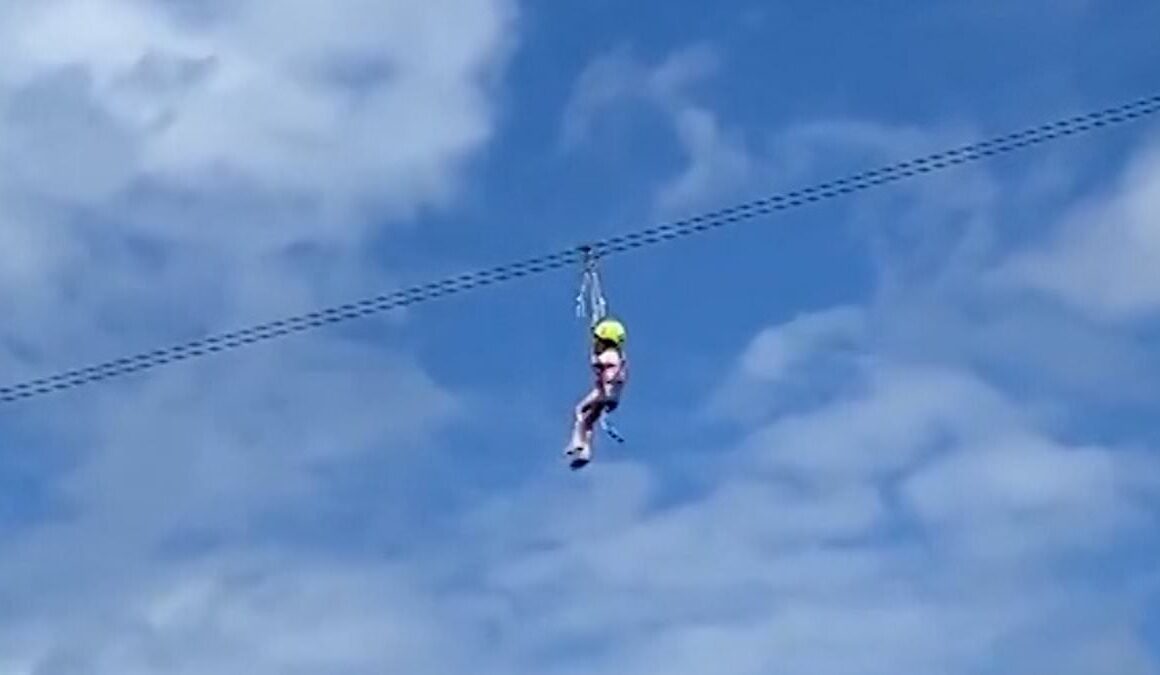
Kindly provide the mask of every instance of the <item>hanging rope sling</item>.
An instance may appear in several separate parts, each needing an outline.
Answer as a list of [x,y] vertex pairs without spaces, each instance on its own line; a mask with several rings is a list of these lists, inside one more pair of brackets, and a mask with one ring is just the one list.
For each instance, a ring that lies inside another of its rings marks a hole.
[[[604,294],[598,267],[598,256],[588,245],[580,249],[582,257],[582,273],[580,287],[576,299],[576,315],[582,320],[587,320],[588,337],[596,326],[608,316],[608,302]],[[623,444],[625,439],[608,419],[611,412],[607,410],[600,418],[601,429],[616,442]]]

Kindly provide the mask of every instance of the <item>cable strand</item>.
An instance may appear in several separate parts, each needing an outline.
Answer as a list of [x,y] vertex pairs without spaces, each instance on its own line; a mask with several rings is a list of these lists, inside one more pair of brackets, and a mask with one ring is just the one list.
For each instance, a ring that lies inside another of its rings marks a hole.
[[874,169],[785,193],[777,194],[646,229],[618,235],[570,249],[458,275],[358,301],[195,340],[0,388],[0,403],[9,403],[74,388],[166,365],[231,350],[401,308],[574,265],[585,249],[596,258],[622,253],[718,229],[766,215],[861,192],[909,179],[1153,115],[1160,111],[1160,94],[1117,106],[1031,127],[1020,131]]

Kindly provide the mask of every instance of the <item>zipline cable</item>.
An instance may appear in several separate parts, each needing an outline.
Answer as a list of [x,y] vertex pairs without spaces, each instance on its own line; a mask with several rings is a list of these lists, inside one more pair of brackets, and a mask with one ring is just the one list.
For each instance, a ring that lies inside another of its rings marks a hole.
[[805,188],[760,199],[667,224],[603,239],[578,247],[423,284],[375,297],[181,344],[0,388],[0,403],[10,403],[237,348],[388,311],[577,264],[590,256],[605,257],[697,234],[782,211],[867,190],[1061,139],[1143,118],[1160,112],[1160,94],[1127,103],[1049,123],[975,143],[887,166]]

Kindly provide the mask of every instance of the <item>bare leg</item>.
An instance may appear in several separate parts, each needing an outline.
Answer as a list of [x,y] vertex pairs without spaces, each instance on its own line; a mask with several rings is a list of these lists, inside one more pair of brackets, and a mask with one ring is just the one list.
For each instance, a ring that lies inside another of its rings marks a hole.
[[571,448],[587,448],[590,444],[593,428],[601,413],[603,407],[599,405],[600,395],[599,390],[593,389],[581,400],[576,409]]

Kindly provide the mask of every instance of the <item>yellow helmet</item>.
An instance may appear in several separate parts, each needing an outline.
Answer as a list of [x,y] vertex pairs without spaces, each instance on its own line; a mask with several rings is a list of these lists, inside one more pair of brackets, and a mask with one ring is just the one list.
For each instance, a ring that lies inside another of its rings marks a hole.
[[609,341],[621,346],[626,342],[627,334],[624,325],[618,321],[611,319],[605,319],[598,323],[593,330],[594,336],[602,340]]

